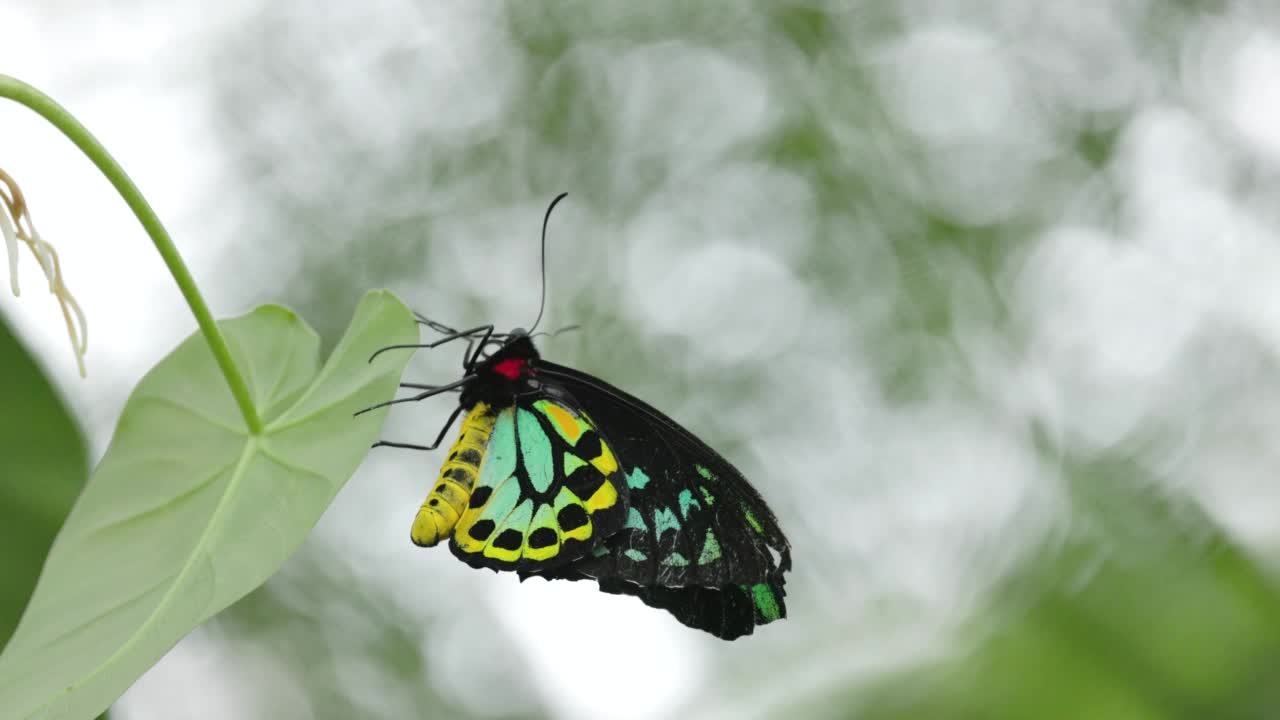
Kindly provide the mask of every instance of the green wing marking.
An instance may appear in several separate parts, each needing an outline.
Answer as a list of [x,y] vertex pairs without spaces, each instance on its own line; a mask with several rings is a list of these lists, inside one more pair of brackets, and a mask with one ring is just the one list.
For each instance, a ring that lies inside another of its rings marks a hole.
[[611,449],[584,412],[548,399],[540,399],[502,409],[498,414],[475,487],[454,532],[451,544],[452,552],[472,566],[535,572],[580,558],[624,525],[628,517],[628,484]]

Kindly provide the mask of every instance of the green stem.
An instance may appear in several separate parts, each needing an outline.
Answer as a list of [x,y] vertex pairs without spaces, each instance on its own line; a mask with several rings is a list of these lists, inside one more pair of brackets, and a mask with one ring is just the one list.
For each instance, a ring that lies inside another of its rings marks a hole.
[[193,279],[168,233],[154,211],[133,182],[101,143],[68,112],[50,97],[26,83],[0,73],[0,96],[13,100],[29,108],[47,120],[71,140],[98,167],[136,215],[168,267],[210,347],[251,433],[255,435],[262,433],[263,426],[241,373],[233,360],[223,337]]

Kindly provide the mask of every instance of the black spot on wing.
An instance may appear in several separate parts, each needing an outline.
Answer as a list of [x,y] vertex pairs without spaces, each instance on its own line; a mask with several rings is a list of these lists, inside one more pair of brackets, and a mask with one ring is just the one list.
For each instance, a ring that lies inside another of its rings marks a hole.
[[585,510],[581,505],[574,504],[568,505],[561,509],[557,515],[558,522],[562,530],[567,531],[571,531],[587,524],[589,520]]
[[589,460],[599,457],[601,453],[601,441],[599,436],[594,430],[586,430],[580,437],[574,447],[575,453],[584,459]]
[[476,540],[483,541],[487,539],[495,529],[496,525],[493,520],[484,519],[476,522],[469,530],[469,535]]
[[523,542],[523,534],[519,531],[512,528],[508,528],[498,535],[496,539],[491,544],[495,547],[505,550],[515,550],[520,548]]
[[549,547],[555,545],[558,540],[558,535],[555,530],[545,527],[541,527],[534,530],[529,536],[529,544],[530,548],[537,549]]
[[602,484],[603,478],[599,470],[592,465],[587,464],[577,467],[565,480],[565,486],[578,497],[585,499],[590,497]]
[[[476,509],[482,507],[489,499],[493,491],[492,487],[488,486],[481,486],[472,493],[469,503],[469,509]],[[481,521],[485,523],[490,521]]]

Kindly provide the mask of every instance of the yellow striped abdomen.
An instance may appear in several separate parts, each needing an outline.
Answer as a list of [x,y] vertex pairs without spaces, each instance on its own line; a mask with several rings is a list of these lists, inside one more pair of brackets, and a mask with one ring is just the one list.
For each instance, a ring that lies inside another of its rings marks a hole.
[[478,403],[465,415],[460,433],[440,471],[439,479],[417,513],[411,532],[411,540],[419,546],[428,547],[435,545],[449,537],[468,503],[477,478],[494,425],[497,413],[485,403]]

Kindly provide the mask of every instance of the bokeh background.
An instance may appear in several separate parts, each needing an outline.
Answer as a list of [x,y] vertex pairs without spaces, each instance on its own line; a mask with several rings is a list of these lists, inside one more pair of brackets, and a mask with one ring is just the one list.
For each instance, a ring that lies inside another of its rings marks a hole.
[[[380,0],[364,3],[12,0],[0,9],[0,67],[63,101],[120,159],[168,223],[216,313],[227,317],[268,301],[292,305],[333,344],[365,288],[390,287],[419,311],[454,325],[528,326],[538,308],[538,226],[547,201],[568,190],[549,231],[547,327],[583,326],[542,344],[546,356],[605,377],[664,409],[728,455],[770,500],[795,545],[786,619],[732,644],[685,629],[664,614],[580,584],[520,583],[411,546],[407,529],[437,470],[441,455],[379,449],[341,493],[303,549],[270,582],[185,639],[112,708],[112,718],[1280,718],[1280,450],[1280,10],[1273,2],[1067,1],[492,3]],[[90,315],[89,380],[79,380],[57,310],[29,256],[22,259],[23,297],[0,299],[0,312],[77,417],[91,460],[101,455],[129,388],[195,325],[142,231],[87,161],[29,111],[0,106],[0,165],[23,185],[42,235],[60,249],[68,283]],[[450,409],[444,400],[396,409],[384,433],[389,439],[429,441]],[[418,355],[407,380],[456,378],[458,352]],[[57,401],[32,391],[4,414],[35,413]],[[3,354],[0,375],[26,365],[21,351]],[[10,471],[5,492],[42,480]],[[563,638],[590,634],[590,657]]]

